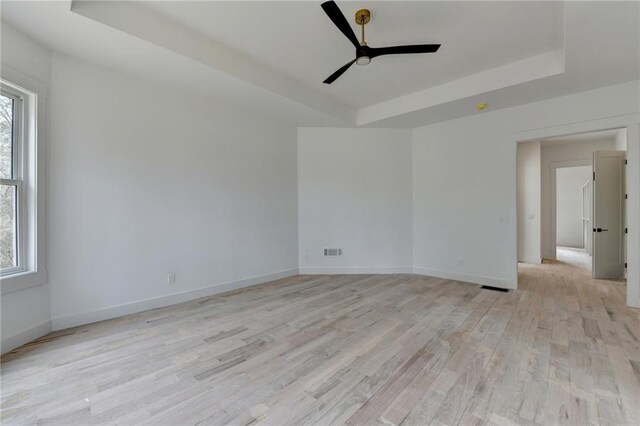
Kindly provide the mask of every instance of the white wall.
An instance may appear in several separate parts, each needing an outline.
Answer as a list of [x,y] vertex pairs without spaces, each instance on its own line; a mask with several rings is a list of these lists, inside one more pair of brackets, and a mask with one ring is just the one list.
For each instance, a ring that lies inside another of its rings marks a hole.
[[[51,288],[53,327],[61,328],[151,308],[297,273],[297,219],[296,130],[211,101],[190,96],[54,53],[52,64],[51,89],[51,114],[49,279]],[[167,284],[167,274],[170,270],[176,273],[176,284]]]
[[[628,136],[629,151],[634,158],[638,155],[639,81],[633,82],[496,111],[486,111],[473,116],[413,129],[413,170],[414,270],[421,273],[465,280],[485,284],[514,287],[517,279],[516,167],[516,141],[532,140],[551,136],[617,127],[621,123],[632,128],[634,132]],[[632,304],[639,304],[638,291],[640,284],[639,273],[630,262],[629,276],[630,300]],[[638,182],[630,193],[630,204],[637,212]],[[631,180],[640,182],[640,174],[636,165],[630,165]],[[635,268],[640,264],[640,254],[636,250],[631,257]],[[638,239],[638,234],[630,235],[629,239]]]
[[516,231],[516,204],[515,195],[516,147],[503,127],[506,123],[495,113],[441,123],[414,129],[413,147],[414,241],[414,269],[422,274],[504,287],[513,287],[515,283],[516,246],[511,244]]
[[[411,272],[412,256],[411,134],[409,130],[301,128],[298,132],[299,226],[299,265],[301,273],[368,273]],[[323,257],[323,248],[341,248],[344,255],[336,257]]]
[[586,139],[581,141],[567,142],[547,141],[542,144],[542,195],[541,225],[542,235],[542,258],[556,259],[556,242],[557,228],[553,213],[556,209],[557,196],[555,195],[556,185],[556,169],[560,167],[575,166],[586,166],[592,164],[593,150],[615,150],[615,138],[606,138],[602,139]]
[[541,229],[540,221],[541,199],[541,146],[539,141],[531,141],[518,144],[517,151],[517,189],[518,253],[518,262],[541,263],[541,243],[540,239]]
[[581,166],[577,167],[565,167],[556,169],[556,246],[583,248],[585,247],[583,224],[583,187],[591,178],[592,166]]
[[627,133],[626,129],[621,129],[617,131],[615,139],[615,150],[624,151],[626,151],[627,147]]
[[2,293],[0,297],[1,324],[0,331],[1,339],[0,348],[3,353],[47,333],[50,329],[50,288],[46,281],[46,254],[44,250],[46,242],[46,222],[45,218],[46,188],[47,182],[45,178],[48,141],[47,128],[47,93],[50,77],[50,52],[39,44],[21,34],[3,21],[0,26],[1,56],[0,76],[38,95],[38,192],[37,197],[40,216],[38,220],[38,244],[37,273],[31,274],[17,278],[5,279],[2,283]]

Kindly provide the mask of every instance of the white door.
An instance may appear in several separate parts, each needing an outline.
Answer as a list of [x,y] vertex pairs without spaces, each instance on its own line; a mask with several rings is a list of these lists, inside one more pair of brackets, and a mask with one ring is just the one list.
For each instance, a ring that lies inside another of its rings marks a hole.
[[624,219],[625,167],[624,163],[626,154],[624,151],[594,151],[593,160],[594,179],[593,184],[593,209],[592,213],[593,239],[593,265],[592,272],[594,278],[624,278],[624,251],[623,247],[624,239]]

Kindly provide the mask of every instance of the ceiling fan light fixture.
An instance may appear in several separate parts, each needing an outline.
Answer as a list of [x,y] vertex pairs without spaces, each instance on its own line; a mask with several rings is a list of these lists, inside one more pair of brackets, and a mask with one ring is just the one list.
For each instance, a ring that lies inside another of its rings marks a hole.
[[368,65],[372,58],[385,55],[428,53],[436,53],[440,47],[440,44],[430,44],[391,46],[376,48],[369,47],[365,39],[365,25],[370,21],[371,15],[369,9],[361,9],[356,12],[355,17],[355,23],[361,27],[361,40],[358,40],[351,26],[338,6],[333,0],[329,0],[321,4],[323,10],[339,31],[343,33],[346,37],[356,49],[356,58],[351,60],[336,71],[323,81],[324,84],[331,84],[355,63],[361,66]]
[[368,56],[361,56],[356,59],[356,64],[360,66],[368,65],[371,61],[370,57]]

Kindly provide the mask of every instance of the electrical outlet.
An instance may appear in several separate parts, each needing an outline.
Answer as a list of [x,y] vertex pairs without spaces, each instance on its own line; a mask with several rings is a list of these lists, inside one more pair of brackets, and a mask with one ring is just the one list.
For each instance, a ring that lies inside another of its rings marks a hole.
[[325,248],[323,252],[324,252],[324,256],[341,256],[342,254],[342,249],[340,248]]
[[176,276],[175,272],[169,272],[167,275],[167,283],[170,284],[174,284],[176,280]]
[[458,265],[460,266],[464,265],[465,260],[462,257],[460,260],[459,258]]

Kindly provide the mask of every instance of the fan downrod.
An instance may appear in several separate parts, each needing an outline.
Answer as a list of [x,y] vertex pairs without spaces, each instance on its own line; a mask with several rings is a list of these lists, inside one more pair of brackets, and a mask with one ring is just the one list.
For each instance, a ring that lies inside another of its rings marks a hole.
[[355,18],[356,22],[361,28],[361,39],[360,46],[366,46],[367,44],[365,38],[365,31],[364,27],[370,20],[370,11],[367,9],[361,9],[355,12]]

